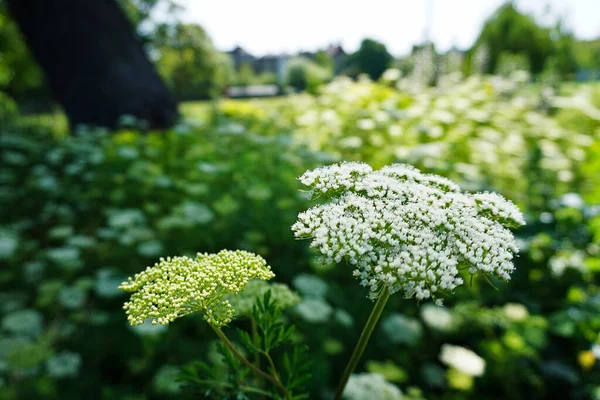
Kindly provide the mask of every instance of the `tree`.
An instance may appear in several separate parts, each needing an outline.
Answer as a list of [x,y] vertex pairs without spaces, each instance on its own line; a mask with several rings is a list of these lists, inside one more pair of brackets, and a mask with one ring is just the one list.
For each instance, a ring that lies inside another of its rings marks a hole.
[[574,55],[576,59],[578,64],[583,68],[588,69],[600,69],[600,39],[594,39],[596,40],[583,41],[579,41],[574,43]]
[[383,73],[392,64],[393,58],[387,50],[384,44],[371,39],[364,39],[361,44],[359,49],[351,55],[349,61],[350,69],[354,69],[359,73],[367,73],[373,80],[377,80]]
[[4,4],[0,2],[0,90],[19,100],[25,97],[47,97],[47,92],[43,80],[43,74],[39,67],[30,53],[22,39],[17,26],[9,16]]
[[251,64],[244,62],[240,64],[239,71],[235,80],[235,84],[241,86],[248,86],[252,84],[255,80],[256,75],[254,70]]
[[150,62],[132,26],[114,0],[61,0],[60,4],[43,0],[7,0],[9,10],[20,28],[32,53],[44,72],[49,86],[56,100],[62,105],[72,125],[85,124],[114,128],[122,115],[130,115],[147,121],[151,128],[168,127],[177,119],[177,104]]
[[335,64],[333,59],[330,54],[326,53],[328,52],[324,50],[320,50],[315,53],[314,60],[315,63],[329,71],[333,74],[335,69]]
[[286,81],[288,85],[297,90],[301,91],[306,90],[312,93],[315,93],[320,85],[331,79],[331,72],[321,66],[310,60],[302,57],[296,57],[288,62],[286,73]]
[[547,61],[545,68],[551,63],[557,71],[560,76],[568,76],[574,74],[578,68],[578,63],[575,54],[575,37],[570,31],[566,30],[562,21],[559,21],[554,29],[551,33],[556,39],[554,41],[554,53]]
[[220,76],[219,66],[225,61],[214,47],[210,38],[201,26],[193,24],[181,24],[170,27],[162,38],[155,40],[155,45],[160,55],[156,62],[159,71],[179,101],[180,100],[203,99],[214,97],[220,90],[223,83],[218,81]]
[[486,46],[488,51],[488,58],[486,64],[486,73],[492,73],[497,69],[500,55],[504,53],[523,54],[527,57],[532,73],[536,74],[542,72],[547,60],[555,51],[555,46],[551,38],[551,30],[537,25],[533,17],[520,13],[515,7],[512,2],[508,2],[499,8],[486,22],[475,44],[469,54],[469,58],[481,46]]

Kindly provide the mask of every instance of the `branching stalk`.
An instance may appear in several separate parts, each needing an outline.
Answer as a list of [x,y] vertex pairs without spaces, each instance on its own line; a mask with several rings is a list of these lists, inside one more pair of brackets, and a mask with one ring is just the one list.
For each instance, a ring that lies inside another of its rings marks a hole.
[[275,365],[272,358],[268,352],[264,352],[264,350],[262,353],[268,361],[272,371],[274,377],[278,379],[278,376],[276,370]]
[[272,382],[283,394],[285,399],[289,398],[289,394],[287,390],[283,385],[277,378],[270,375],[258,368],[248,361],[237,349],[225,335],[220,328],[211,325],[214,331],[225,344],[235,357],[243,364],[251,370],[257,375]]

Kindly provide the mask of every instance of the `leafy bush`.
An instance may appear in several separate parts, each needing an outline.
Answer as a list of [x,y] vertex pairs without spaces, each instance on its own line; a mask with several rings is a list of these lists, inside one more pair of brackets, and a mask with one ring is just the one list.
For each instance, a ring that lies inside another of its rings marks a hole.
[[316,93],[317,88],[331,78],[331,71],[307,59],[299,57],[289,61],[286,73],[286,81],[289,86],[299,91],[307,91],[310,93]]

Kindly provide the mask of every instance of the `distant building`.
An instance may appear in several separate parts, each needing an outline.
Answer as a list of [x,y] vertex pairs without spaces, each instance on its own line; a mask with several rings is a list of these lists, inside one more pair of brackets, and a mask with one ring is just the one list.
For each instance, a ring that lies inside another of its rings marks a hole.
[[[231,58],[235,69],[238,73],[242,65],[247,64],[251,66],[254,72],[258,74],[267,73],[276,74],[278,84],[283,84],[285,80],[286,69],[290,56],[285,54],[277,54],[267,55],[260,57],[256,57],[239,46],[236,46],[233,50],[226,52]],[[333,60],[336,74],[340,73],[344,66],[344,62],[347,55],[339,43],[328,46],[325,51]],[[316,53],[303,51],[295,56],[303,57],[314,60]]]
[[226,52],[232,59],[235,70],[239,72],[242,65],[247,64],[251,66],[254,72],[258,74],[267,73],[275,74],[279,83],[283,82],[285,78],[285,70],[287,66],[287,61],[289,57],[286,55],[267,55],[260,57],[256,57],[239,46],[236,46],[233,50]]
[[340,73],[344,66],[345,60],[348,54],[342,49],[341,43],[336,43],[338,44],[333,44],[328,46],[326,50],[327,54],[333,59],[334,63],[335,74]]
[[246,51],[239,46],[238,46],[231,50],[226,53],[231,57],[236,71],[240,70],[241,65],[246,63],[252,65],[256,58],[251,54]]
[[315,53],[307,51],[301,51],[296,55],[299,57],[305,58],[310,60],[314,60],[315,58]]
[[288,55],[267,55],[260,58],[254,60],[252,66],[255,72],[259,74],[262,73],[271,73],[276,75],[279,83],[284,83],[288,59]]

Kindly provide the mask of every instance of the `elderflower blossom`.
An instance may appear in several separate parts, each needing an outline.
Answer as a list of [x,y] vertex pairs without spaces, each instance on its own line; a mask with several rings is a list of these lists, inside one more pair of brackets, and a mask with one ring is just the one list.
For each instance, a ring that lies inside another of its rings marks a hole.
[[250,280],[257,278],[267,280],[275,276],[262,257],[245,251],[232,251],[224,250],[216,254],[197,254],[196,258],[178,257],[161,258],[159,262],[120,285],[119,289],[132,292],[130,301],[123,304],[128,316],[128,320],[131,325],[141,325],[146,318],[152,318],[152,323],[166,325],[178,318],[196,312],[203,313],[205,320],[215,327],[224,326],[234,318],[235,311],[225,296],[239,293]]
[[344,259],[355,268],[353,275],[368,289],[370,299],[376,299],[384,286],[392,293],[402,292],[406,298],[415,297],[419,300],[435,298],[440,291],[450,292],[464,282],[458,271],[466,268],[471,275],[481,272],[509,280],[514,267],[512,260],[518,249],[514,237],[508,228],[525,224],[523,215],[513,203],[494,193],[464,194],[455,183],[441,176],[424,174],[410,165],[396,164],[375,171],[366,163],[346,162],[306,171],[299,180],[309,188],[313,198],[322,197],[326,202],[299,214],[296,222],[292,227],[296,237],[312,239],[311,246],[321,254],[323,263],[338,263]]

